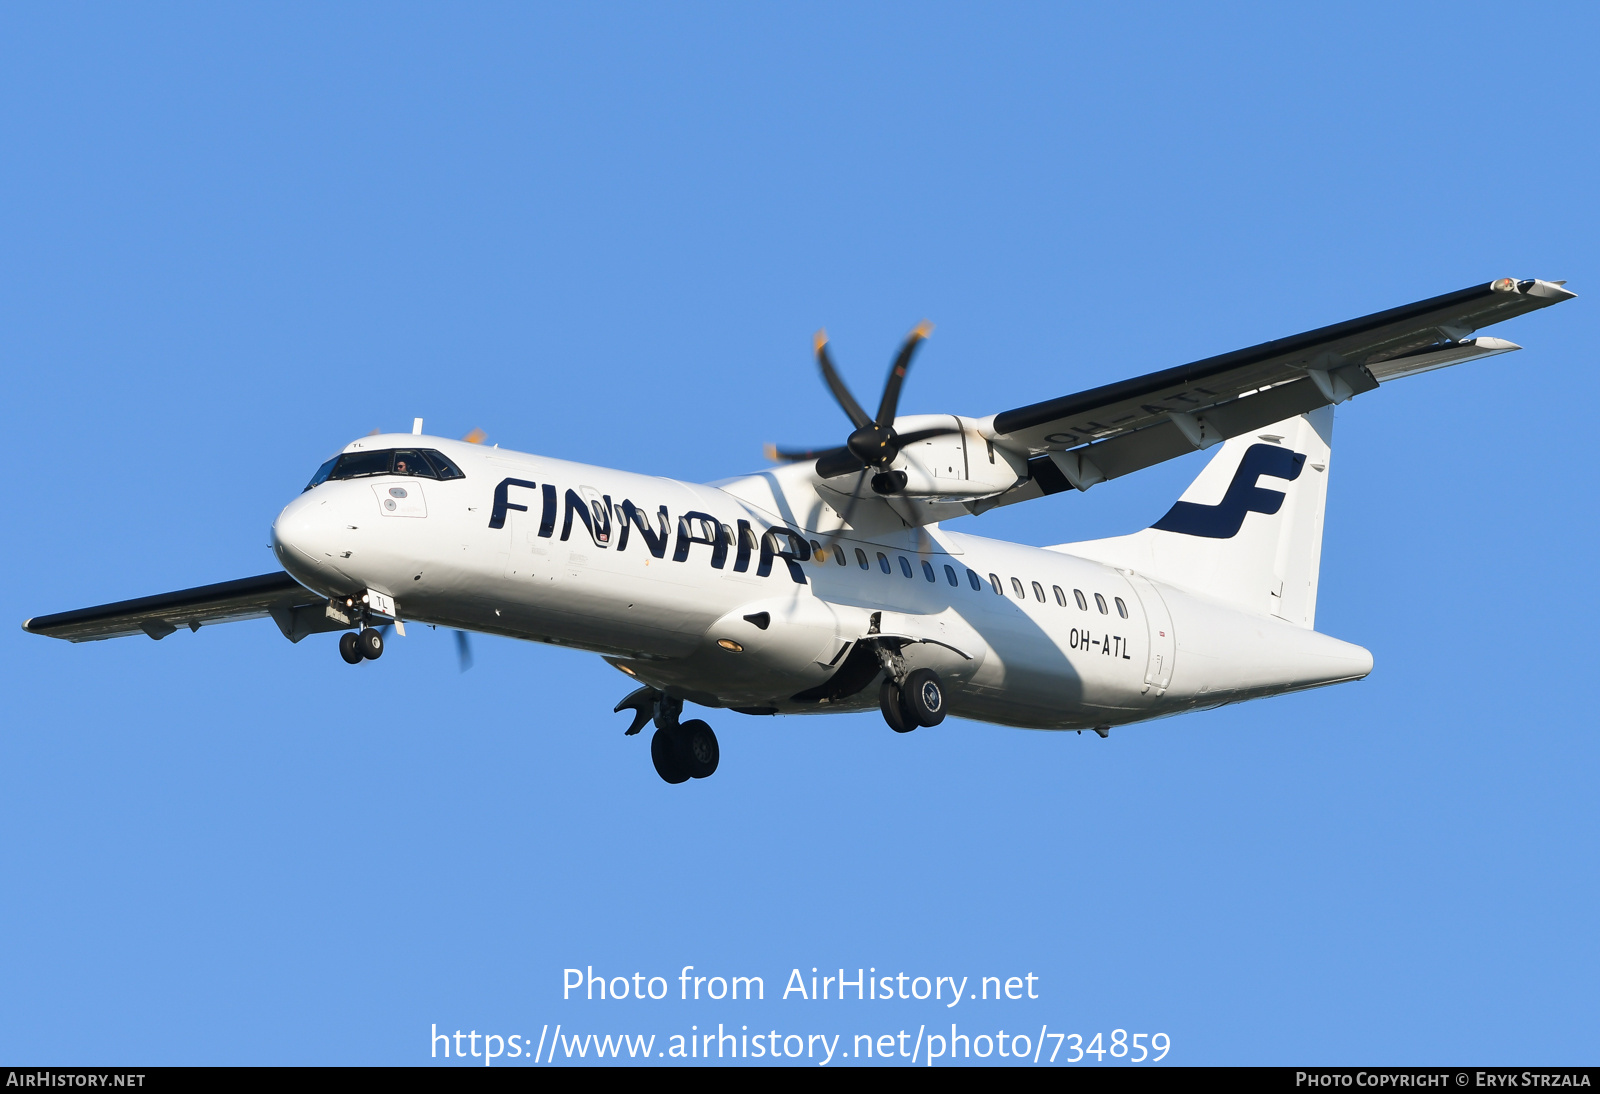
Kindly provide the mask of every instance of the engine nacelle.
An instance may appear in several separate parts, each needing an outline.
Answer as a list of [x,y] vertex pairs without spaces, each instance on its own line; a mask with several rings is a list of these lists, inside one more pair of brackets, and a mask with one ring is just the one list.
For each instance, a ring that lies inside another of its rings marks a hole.
[[872,481],[874,491],[885,496],[956,502],[971,501],[996,496],[1027,481],[1029,474],[1025,459],[988,443],[979,432],[975,420],[954,415],[916,415],[897,418],[893,427],[901,436],[920,430],[952,426],[960,431],[920,440],[904,447],[892,465]]

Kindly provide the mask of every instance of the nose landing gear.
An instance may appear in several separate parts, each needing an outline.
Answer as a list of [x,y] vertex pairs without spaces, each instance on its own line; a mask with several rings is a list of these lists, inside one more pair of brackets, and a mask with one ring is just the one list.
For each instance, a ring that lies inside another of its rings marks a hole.
[[651,739],[651,758],[658,775],[668,784],[679,784],[689,780],[707,778],[717,770],[720,758],[719,744],[710,726],[702,720],[678,721],[683,701],[650,687],[642,687],[623,699],[614,710],[634,709],[635,718],[626,735],[637,734],[646,722],[654,721],[657,728]]
[[338,646],[340,654],[344,661],[353,665],[365,660],[375,660],[382,655],[384,644],[382,636],[378,629],[369,627],[358,634],[354,632],[345,632],[339,639]]
[[365,658],[359,648],[359,642],[357,634],[350,632],[345,632],[340,637],[338,641],[339,652],[344,661],[350,664],[357,664]]

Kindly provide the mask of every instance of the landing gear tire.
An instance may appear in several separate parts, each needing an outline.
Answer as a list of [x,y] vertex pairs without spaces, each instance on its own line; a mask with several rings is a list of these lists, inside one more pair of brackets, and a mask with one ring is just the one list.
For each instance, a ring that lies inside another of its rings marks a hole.
[[384,644],[381,633],[376,628],[369,628],[361,632],[357,640],[357,645],[363,657],[370,660],[376,660],[383,654]]
[[924,727],[932,727],[941,723],[945,715],[945,699],[940,679],[933,670],[924,668],[913,671],[906,678],[901,688],[902,703],[906,712],[915,723]]
[[717,770],[720,754],[717,738],[709,725],[702,720],[692,720],[679,724],[676,733],[680,757],[684,768],[692,778],[702,779],[708,777]]
[[891,680],[885,679],[880,688],[880,709],[887,724],[897,733],[907,733],[917,728],[918,724],[912,719],[903,702],[900,688]]
[[352,665],[360,663],[364,659],[364,655],[359,647],[359,638],[353,631],[342,634],[338,642],[339,653],[344,661]]
[[658,774],[667,784],[677,784],[685,782],[691,777],[680,755],[680,751],[671,730],[663,728],[656,730],[651,740],[651,758]]

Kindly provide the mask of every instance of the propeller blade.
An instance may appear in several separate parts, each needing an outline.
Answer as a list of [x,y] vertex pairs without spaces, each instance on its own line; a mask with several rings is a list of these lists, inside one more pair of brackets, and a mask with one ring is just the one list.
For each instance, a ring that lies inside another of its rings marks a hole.
[[487,436],[486,432],[480,428],[474,428],[467,434],[461,438],[465,442],[473,444],[481,444],[486,440]]
[[864,467],[864,461],[847,447],[827,451],[816,461],[816,473],[824,479],[839,477],[860,470]]
[[381,428],[373,428],[366,436],[376,436],[381,434],[382,432]]
[[454,631],[458,655],[459,671],[464,672],[472,668],[473,662],[469,638],[467,632],[459,630]]
[[764,454],[767,459],[773,462],[795,462],[814,459],[840,451],[846,450],[841,447],[822,448],[802,450],[781,449],[774,445],[768,443],[764,448]]
[[917,348],[929,336],[934,326],[924,319],[911,331],[893,363],[877,415],[874,421],[880,428],[890,426],[895,418],[901,389],[912,358]]
[[859,405],[842,380],[834,366],[827,348],[828,341],[825,330],[819,330],[814,337],[814,348],[825,382],[839,404],[857,429],[869,424],[872,420]]

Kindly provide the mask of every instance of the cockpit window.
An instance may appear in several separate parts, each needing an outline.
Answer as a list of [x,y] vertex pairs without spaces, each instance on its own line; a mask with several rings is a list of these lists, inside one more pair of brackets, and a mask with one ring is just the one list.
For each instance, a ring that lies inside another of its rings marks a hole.
[[350,452],[341,456],[329,476],[330,481],[389,474],[395,453],[393,450]]
[[464,474],[442,454],[435,450],[379,450],[347,453],[333,458],[322,465],[306,488],[308,490],[326,481],[385,475],[397,475],[445,480],[465,478]]
[[432,464],[438,479],[447,480],[465,478],[464,474],[442,454],[436,450],[423,450],[422,455]]
[[304,489],[309,490],[327,480],[338,461],[339,457],[335,456],[322,464]]
[[391,474],[432,478],[437,477],[435,472],[418,450],[399,450],[394,452],[393,464]]

